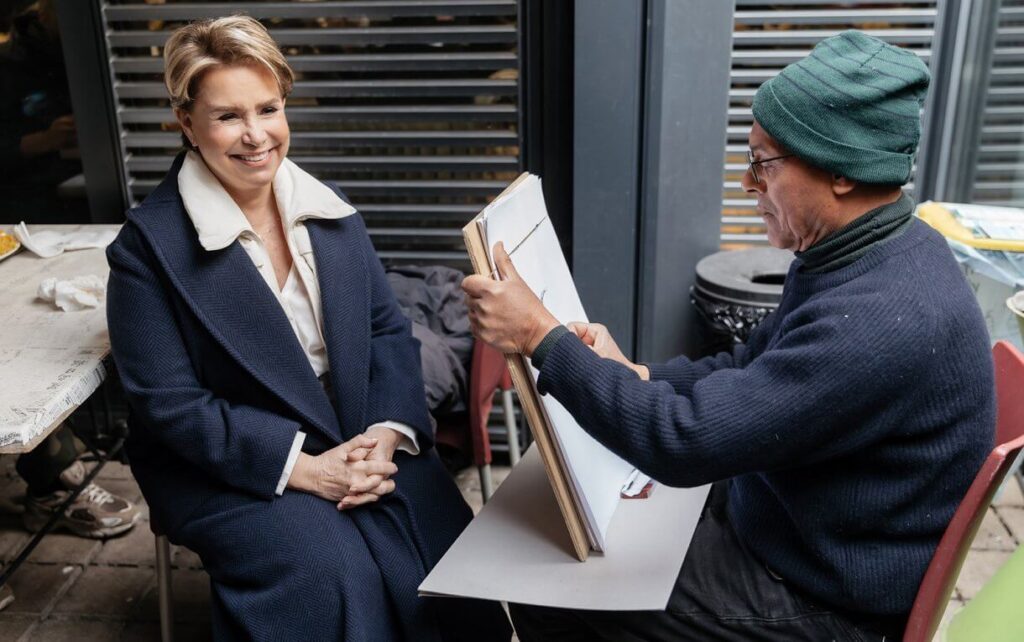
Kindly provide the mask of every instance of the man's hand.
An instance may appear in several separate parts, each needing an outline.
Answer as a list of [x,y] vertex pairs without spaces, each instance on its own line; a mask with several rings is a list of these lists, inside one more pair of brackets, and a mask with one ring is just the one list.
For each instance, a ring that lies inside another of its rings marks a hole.
[[494,246],[495,263],[502,280],[496,281],[484,276],[476,275],[467,277],[463,282],[462,287],[465,293],[471,326],[474,335],[504,353],[520,353],[530,356],[546,335],[560,324],[519,276],[501,242]]
[[[363,434],[317,456],[301,452],[288,481],[288,487],[313,494],[333,502],[337,502],[340,510],[345,499],[352,494],[359,496],[370,493],[382,485],[383,480],[397,472],[397,467],[392,461],[368,460],[369,453],[379,445],[379,440]],[[381,495],[375,496],[362,502],[374,501]]]
[[634,370],[642,380],[648,380],[650,375],[646,366],[636,364],[627,359],[604,325],[596,323],[571,322],[568,326],[580,339],[583,343],[591,348],[598,356],[618,362]]

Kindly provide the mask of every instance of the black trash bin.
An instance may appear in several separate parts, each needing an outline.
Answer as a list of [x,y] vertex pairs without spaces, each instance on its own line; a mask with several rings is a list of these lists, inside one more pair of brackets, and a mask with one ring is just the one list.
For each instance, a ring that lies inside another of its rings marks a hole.
[[777,308],[781,300],[784,280],[794,256],[792,252],[771,248],[756,248],[744,250],[719,252],[706,257],[697,263],[695,284],[691,289],[691,300],[705,322],[706,336],[702,353],[709,354],[728,349],[734,344],[745,342],[753,330],[767,314]]

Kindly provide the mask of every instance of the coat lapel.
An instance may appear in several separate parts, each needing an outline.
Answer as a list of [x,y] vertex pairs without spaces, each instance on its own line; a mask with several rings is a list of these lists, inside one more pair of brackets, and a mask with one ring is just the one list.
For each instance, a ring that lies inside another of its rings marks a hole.
[[222,250],[209,251],[203,250],[179,197],[158,204],[161,210],[135,219],[147,237],[171,282],[200,321],[232,357],[252,376],[306,421],[335,442],[341,438],[337,420],[328,398],[310,365],[281,306],[242,247],[236,241]]
[[338,220],[310,219],[306,221],[316,262],[323,315],[324,337],[331,369],[330,373],[343,434],[349,439],[367,428],[364,424],[370,373],[370,341],[371,337],[370,290],[363,246],[352,218],[343,218]]

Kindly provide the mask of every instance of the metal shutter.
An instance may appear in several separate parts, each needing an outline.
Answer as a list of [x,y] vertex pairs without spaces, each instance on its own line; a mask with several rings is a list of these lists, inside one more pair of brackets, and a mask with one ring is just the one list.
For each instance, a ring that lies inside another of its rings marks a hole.
[[132,196],[140,200],[158,184],[180,144],[162,81],[162,46],[171,31],[188,21],[245,12],[262,21],[285,52],[298,78],[286,109],[292,131],[290,158],[312,174],[338,183],[363,214],[382,259],[398,262],[445,263],[466,269],[467,263],[459,228],[518,174],[520,164],[517,2],[513,0],[373,0],[302,2],[196,2],[184,0],[107,0],[102,5],[127,176]]
[[972,202],[1024,207],[1024,0],[1003,0],[999,10],[998,22],[978,150],[978,161],[975,169]]
[[847,1],[841,4],[803,0],[789,0],[783,4],[776,0],[737,0],[733,46],[723,199],[722,246],[724,250],[766,243],[764,226],[754,210],[754,200],[744,193],[739,182],[746,169],[747,134],[752,123],[751,102],[755,91],[762,82],[778,73],[784,66],[805,56],[818,41],[849,28],[857,28],[894,44],[914,50],[928,63],[936,16],[936,0],[909,0],[902,2]]

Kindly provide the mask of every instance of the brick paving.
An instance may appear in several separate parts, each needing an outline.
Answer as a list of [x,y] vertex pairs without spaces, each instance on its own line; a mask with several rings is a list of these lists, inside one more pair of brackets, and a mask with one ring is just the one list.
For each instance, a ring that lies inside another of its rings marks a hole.
[[[125,536],[101,542],[79,539],[66,534],[50,534],[10,581],[16,600],[0,614],[0,641],[37,642],[159,641],[159,632],[153,540],[146,520]],[[962,572],[947,615],[973,597],[1024,539],[1024,495],[1015,480],[1011,480],[990,508]],[[172,547],[175,631],[178,640],[198,641],[210,640],[209,584],[198,557],[187,549]],[[13,471],[14,457],[0,457],[0,560],[9,561],[29,538],[20,525],[19,509],[25,486]],[[141,495],[126,466],[114,463],[104,468],[97,481],[110,490],[141,502]],[[475,511],[480,509],[479,481],[475,469],[468,469],[459,474],[456,482]],[[508,474],[508,467],[493,467],[496,485]]]

